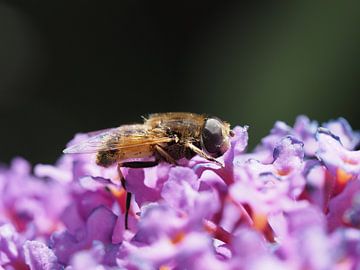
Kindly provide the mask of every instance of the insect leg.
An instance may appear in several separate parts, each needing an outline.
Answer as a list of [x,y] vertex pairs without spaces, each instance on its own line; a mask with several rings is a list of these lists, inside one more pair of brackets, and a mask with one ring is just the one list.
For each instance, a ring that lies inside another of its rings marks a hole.
[[[122,186],[126,192],[126,181],[121,171],[122,166],[123,167],[132,168],[145,168],[157,166],[159,162],[157,161],[135,161],[131,162],[126,162],[118,163],[117,169],[121,182]],[[132,193],[128,192],[126,194],[125,219],[125,229],[128,229],[128,218],[131,201]]]
[[222,167],[224,167],[224,165],[214,158],[210,156],[200,149],[194,145],[190,142],[189,142],[184,145],[194,152],[198,155],[210,161],[214,162]]
[[119,163],[120,167],[133,168],[146,168],[153,167],[159,164],[159,161],[155,160],[156,161],[135,161],[125,162]]
[[175,159],[159,145],[155,145],[155,149],[158,154],[166,160],[164,161],[166,161],[171,164],[177,165],[177,163]]

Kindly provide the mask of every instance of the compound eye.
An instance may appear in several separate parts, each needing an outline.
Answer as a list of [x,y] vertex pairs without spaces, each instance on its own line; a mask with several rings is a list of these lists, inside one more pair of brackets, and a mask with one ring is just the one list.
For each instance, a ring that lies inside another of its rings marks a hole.
[[212,118],[210,118],[206,120],[202,133],[202,144],[203,148],[206,148],[204,150],[214,157],[217,157],[222,155],[221,147],[224,141],[222,129],[223,125],[218,119]]

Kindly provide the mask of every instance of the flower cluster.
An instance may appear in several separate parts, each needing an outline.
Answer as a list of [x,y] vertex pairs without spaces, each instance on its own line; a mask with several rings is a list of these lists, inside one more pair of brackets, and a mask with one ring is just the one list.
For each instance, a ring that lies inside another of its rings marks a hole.
[[[248,137],[247,127],[235,127],[230,149],[219,160],[224,166],[209,162],[197,156],[189,161],[181,161],[182,167],[163,163],[153,168],[135,169],[122,169],[127,182],[127,190],[134,195],[129,216],[129,229],[125,229],[124,220],[126,193],[119,182],[119,176],[115,167],[103,168],[96,166],[93,155],[63,155],[55,165],[37,165],[32,170],[27,162],[20,158],[14,159],[10,167],[0,166],[0,269],[72,270],[125,269],[163,270],[178,269],[224,269],[228,270],[299,269],[319,270],[338,269],[360,269],[360,134],[352,130],[346,120],[340,119],[320,125],[301,115],[292,127],[278,121],[271,131],[252,152],[246,152]],[[86,139],[88,135],[78,134],[70,144]]]

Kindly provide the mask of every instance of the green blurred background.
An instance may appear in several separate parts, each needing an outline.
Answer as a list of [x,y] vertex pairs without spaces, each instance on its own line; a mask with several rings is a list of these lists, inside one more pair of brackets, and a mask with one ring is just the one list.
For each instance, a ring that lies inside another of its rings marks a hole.
[[276,120],[283,120],[292,125],[297,114],[305,114],[321,122],[341,116],[345,117],[355,129],[359,129],[360,46],[360,2],[343,1],[322,3],[313,1],[292,2],[236,1],[83,1],[14,0],[0,2],[0,160],[7,163],[15,155],[23,156],[33,163],[55,162],[66,144],[76,132],[96,130],[142,120],[140,116],[153,112],[170,111],[187,111],[212,114],[229,121],[233,125],[250,125],[250,145],[254,146],[270,129]]

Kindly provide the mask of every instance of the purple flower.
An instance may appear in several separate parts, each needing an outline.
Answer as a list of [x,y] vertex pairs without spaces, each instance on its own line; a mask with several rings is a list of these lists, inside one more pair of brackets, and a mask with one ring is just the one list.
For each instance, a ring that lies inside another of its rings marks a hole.
[[[261,152],[272,151],[279,140],[282,138],[290,135],[304,143],[305,156],[314,157],[319,147],[316,138],[317,131],[320,126],[316,121],[311,121],[305,116],[299,116],[296,120],[293,128],[292,128],[283,122],[279,121],[275,123],[275,125],[268,136],[264,137],[261,141],[261,143],[255,150],[255,152]],[[347,150],[353,150],[360,141],[360,133],[353,130],[346,120],[340,117],[339,119],[330,121],[323,124],[323,127],[327,129],[332,133],[336,135],[343,144]]]
[[[248,137],[248,127],[234,127],[229,150],[217,160],[224,166],[207,161],[197,155],[189,161],[179,160],[180,166],[162,163],[152,168],[137,169],[121,168],[126,180],[127,191],[133,194],[129,219],[129,230],[125,229],[124,219],[126,191],[122,188],[116,166],[101,168],[95,164],[95,155],[64,155],[53,165],[37,164],[32,175],[29,163],[22,159],[14,159],[10,167],[0,167],[0,269],[42,270],[53,269],[81,270],[86,269],[224,269],[228,270],[297,269],[321,270],[336,269],[356,269],[360,267],[360,175],[360,151],[355,150],[360,141],[360,135],[342,118],[321,125],[303,116],[298,116],[293,127],[278,121],[270,132],[253,151],[246,152]],[[85,134],[79,134],[68,145],[72,145],[90,136]]]

